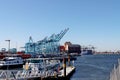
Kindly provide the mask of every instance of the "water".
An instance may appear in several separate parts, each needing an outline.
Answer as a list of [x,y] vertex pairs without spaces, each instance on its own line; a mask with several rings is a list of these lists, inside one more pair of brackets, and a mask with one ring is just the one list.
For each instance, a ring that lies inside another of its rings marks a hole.
[[112,55],[87,55],[79,56],[75,62],[74,65],[76,67],[76,71],[75,72],[71,78],[70,80],[109,80],[109,76],[111,71],[113,68],[114,64],[117,64],[118,60],[119,57],[120,59],[120,55],[116,55],[114,54]]

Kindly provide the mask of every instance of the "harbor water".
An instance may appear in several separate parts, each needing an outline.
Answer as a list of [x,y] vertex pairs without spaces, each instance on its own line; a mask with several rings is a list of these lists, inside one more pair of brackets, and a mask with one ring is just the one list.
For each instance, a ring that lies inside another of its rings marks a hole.
[[120,58],[120,55],[116,54],[108,54],[110,55],[105,54],[107,55],[101,54],[98,55],[84,55],[77,57],[77,59],[78,60],[74,61],[74,66],[76,67],[76,71],[75,72],[72,76],[70,80],[109,80],[110,73],[112,70],[114,66],[115,63],[117,66],[118,62],[118,58]]

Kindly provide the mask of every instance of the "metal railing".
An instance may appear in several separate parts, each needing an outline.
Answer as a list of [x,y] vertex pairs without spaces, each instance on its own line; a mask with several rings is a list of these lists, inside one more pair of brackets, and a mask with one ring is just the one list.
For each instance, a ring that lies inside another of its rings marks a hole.
[[[56,72],[51,70],[47,71],[37,71],[33,70],[35,71],[31,70],[8,70],[10,71],[4,70],[0,70],[0,80],[15,80],[28,79],[42,77],[43,78],[53,76],[57,73]],[[7,75],[8,74],[10,75]]]

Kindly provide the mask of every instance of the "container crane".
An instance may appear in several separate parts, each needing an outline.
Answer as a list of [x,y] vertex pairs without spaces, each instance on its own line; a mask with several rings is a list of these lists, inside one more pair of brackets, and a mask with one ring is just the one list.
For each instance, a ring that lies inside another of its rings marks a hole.
[[49,37],[45,37],[44,39],[40,40],[35,43],[33,41],[32,37],[29,38],[29,42],[25,44],[25,52],[28,53],[33,54],[37,53],[42,54],[54,54],[59,53],[60,49],[59,48],[60,44],[59,43],[62,38],[67,32],[69,29],[68,27],[67,29],[63,30],[58,34],[53,34]]

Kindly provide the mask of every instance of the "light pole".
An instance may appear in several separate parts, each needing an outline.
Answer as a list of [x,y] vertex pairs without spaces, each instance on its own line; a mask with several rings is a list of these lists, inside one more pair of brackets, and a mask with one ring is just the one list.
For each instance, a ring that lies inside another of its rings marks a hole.
[[8,53],[10,53],[10,40],[6,40],[4,41],[8,41]]
[[[4,41],[8,41],[8,53],[10,53],[10,40],[6,40]],[[7,66],[7,80],[8,80],[8,73],[9,63]]]

